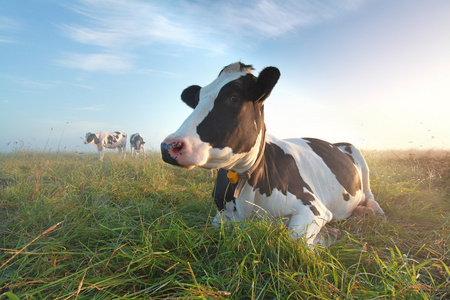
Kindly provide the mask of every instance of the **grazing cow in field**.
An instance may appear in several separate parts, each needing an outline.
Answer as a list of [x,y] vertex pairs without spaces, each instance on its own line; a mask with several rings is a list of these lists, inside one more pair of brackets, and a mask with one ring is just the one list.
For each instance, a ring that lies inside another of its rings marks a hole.
[[93,143],[99,152],[101,161],[103,160],[104,152],[104,148],[109,148],[114,149],[118,147],[119,155],[123,155],[124,159],[126,155],[126,144],[127,134],[123,131],[116,131],[114,132],[102,132],[94,133],[88,132],[86,135],[86,139],[84,144],[88,144]]
[[143,138],[140,133],[136,133],[132,135],[131,135],[130,139],[131,151],[131,155],[137,157],[137,155],[139,155],[141,150],[144,157],[145,157],[145,150],[144,146],[145,142],[144,142]]
[[281,218],[290,230],[293,238],[305,238],[308,244],[325,243],[326,234],[318,234],[325,224],[334,220],[341,220],[366,209],[384,216],[384,212],[375,200],[370,188],[368,167],[359,150],[349,143],[332,144],[318,139],[304,138],[281,140],[267,133],[264,121],[264,104],[281,75],[276,67],[266,67],[256,78],[252,73],[252,66],[237,62],[224,68],[213,82],[203,88],[196,85],[187,88],[180,94],[183,101],[194,110],[177,131],[166,138],[161,144],[162,159],[167,163],[186,168],[201,167],[209,169],[220,168],[216,182],[214,197],[219,210],[213,222],[216,226],[225,220],[240,221],[256,216],[267,216],[271,218]]

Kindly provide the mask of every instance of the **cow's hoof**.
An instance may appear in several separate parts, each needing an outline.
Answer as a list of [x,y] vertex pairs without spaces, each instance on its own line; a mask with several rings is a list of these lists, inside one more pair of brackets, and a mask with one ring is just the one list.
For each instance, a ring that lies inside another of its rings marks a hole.
[[314,244],[319,244],[323,246],[328,247],[332,244],[338,240],[341,235],[341,231],[339,229],[333,228],[322,227],[321,231],[319,233],[314,240]]

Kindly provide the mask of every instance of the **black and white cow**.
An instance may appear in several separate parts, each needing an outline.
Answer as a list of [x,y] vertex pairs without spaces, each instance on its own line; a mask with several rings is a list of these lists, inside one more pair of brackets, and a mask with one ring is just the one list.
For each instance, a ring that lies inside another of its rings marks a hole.
[[310,138],[282,140],[266,133],[264,118],[264,104],[281,75],[276,67],[266,67],[256,78],[252,73],[252,66],[237,62],[224,68],[213,82],[203,88],[199,86],[191,86],[185,89],[181,95],[182,100],[194,110],[177,131],[166,138],[161,145],[162,157],[165,162],[185,168],[191,168],[198,166],[209,169],[220,168],[215,189],[215,200],[219,210],[213,222],[216,226],[225,220],[242,221],[256,215],[281,218],[291,231],[293,238],[305,237],[309,244],[322,242],[319,232],[328,221],[345,219],[355,212],[367,209],[383,216],[384,212],[375,200],[370,188],[368,167],[360,151],[348,143],[332,144],[321,140]]
[[103,160],[104,152],[104,148],[109,148],[114,149],[118,147],[119,155],[123,155],[124,159],[126,155],[126,144],[127,134],[123,131],[116,131],[114,132],[102,132],[94,133],[88,132],[86,135],[86,139],[84,144],[88,144],[93,143],[99,152],[101,161]]
[[136,133],[132,135],[131,135],[130,139],[131,151],[131,155],[137,157],[137,155],[139,155],[141,150],[144,157],[145,157],[145,150],[144,146],[145,142],[144,142],[143,138],[140,133]]

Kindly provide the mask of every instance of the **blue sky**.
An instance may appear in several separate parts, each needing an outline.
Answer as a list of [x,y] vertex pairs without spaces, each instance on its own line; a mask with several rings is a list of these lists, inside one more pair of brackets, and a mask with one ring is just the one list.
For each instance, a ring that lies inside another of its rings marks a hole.
[[266,66],[277,66],[282,76],[265,106],[267,130],[280,137],[315,137],[334,142],[348,141],[363,149],[404,148],[450,149],[450,0],[378,0],[310,1],[296,0],[204,1],[72,0],[19,0],[0,3],[0,121],[1,129],[0,152],[17,149],[94,152],[94,146],[82,144],[86,132],[125,130],[129,135],[139,131],[147,142],[147,148],[157,150],[161,141],[180,126],[191,110],[179,100],[182,90],[191,84],[208,85],[224,66],[239,60],[254,66],[256,75]]

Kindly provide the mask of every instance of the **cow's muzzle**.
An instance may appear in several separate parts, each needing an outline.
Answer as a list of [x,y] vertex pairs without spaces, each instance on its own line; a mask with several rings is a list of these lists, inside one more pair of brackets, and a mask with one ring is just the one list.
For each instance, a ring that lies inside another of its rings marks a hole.
[[180,165],[177,161],[178,156],[181,155],[182,152],[181,152],[184,147],[183,143],[179,141],[175,142],[171,142],[169,143],[163,142],[161,144],[161,153],[163,161],[170,164],[177,166],[181,166]]

